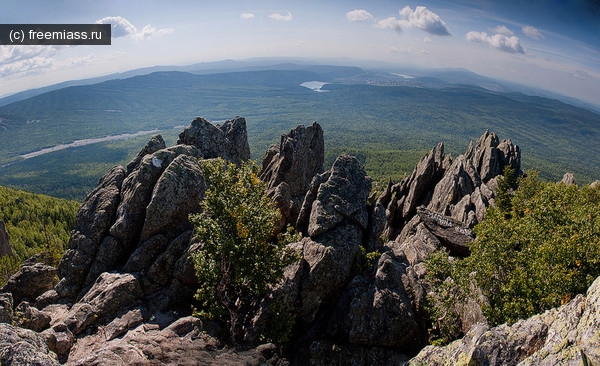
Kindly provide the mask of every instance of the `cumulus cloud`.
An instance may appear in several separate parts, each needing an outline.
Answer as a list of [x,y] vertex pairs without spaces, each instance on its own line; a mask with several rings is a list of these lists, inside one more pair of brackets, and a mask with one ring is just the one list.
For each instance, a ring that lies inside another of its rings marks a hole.
[[293,18],[292,14],[288,10],[287,15],[283,15],[279,13],[274,13],[269,15],[269,18],[279,21],[282,21],[287,22],[292,20]]
[[100,19],[95,22],[98,24],[111,24],[111,37],[116,38],[123,37],[137,33],[137,28],[130,22],[126,19],[120,16],[109,16]]
[[513,35],[512,36],[508,36],[504,34],[498,33],[489,36],[486,32],[471,31],[466,34],[466,38],[468,41],[480,43],[485,44],[494,48],[505,52],[514,53],[519,53],[524,54],[525,50],[522,46],[518,37]]
[[509,37],[514,35],[514,33],[504,25],[500,25],[493,28],[492,29],[493,33],[497,34],[501,34],[506,36]]
[[401,26],[408,27],[415,27],[423,30],[431,34],[441,36],[448,36],[452,34],[444,21],[435,13],[422,6],[417,6],[414,11],[408,6],[407,6],[399,11],[401,19]]
[[138,32],[133,34],[132,37],[133,38],[137,40],[146,40],[154,36],[172,33],[175,30],[171,28],[166,28],[158,29],[149,24],[145,26],[144,26],[142,30]]
[[532,26],[527,25],[522,27],[523,32],[526,36],[536,40],[544,39],[543,35],[539,30]]
[[149,24],[143,27],[140,32],[130,21],[123,17],[119,16],[110,16],[99,19],[95,22],[98,24],[111,24],[111,37],[116,38],[130,36],[134,39],[139,40],[146,40],[156,35],[160,35],[172,33],[175,30],[171,28],[163,28],[159,29]]
[[241,13],[240,18],[243,19],[253,19],[255,18],[255,14],[251,13]]
[[397,31],[401,31],[402,30],[401,21],[394,17],[388,17],[390,18],[383,19],[377,22],[375,25],[377,28],[386,29],[392,29]]
[[375,19],[370,13],[365,10],[361,9],[355,9],[355,10],[347,12],[346,14],[346,18],[350,21],[352,22],[371,21]]
[[7,77],[39,73],[45,70],[52,68],[55,62],[55,56],[59,48],[52,46],[15,46],[11,47],[5,46],[0,46],[0,77]]

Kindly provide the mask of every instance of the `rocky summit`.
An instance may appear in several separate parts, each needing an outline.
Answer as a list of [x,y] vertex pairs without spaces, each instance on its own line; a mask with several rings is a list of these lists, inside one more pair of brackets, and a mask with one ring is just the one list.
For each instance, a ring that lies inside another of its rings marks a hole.
[[[445,154],[442,142],[421,159],[410,176],[395,185],[392,181],[378,197],[371,195],[372,181],[356,158],[343,154],[325,171],[323,130],[318,123],[293,129],[264,154],[260,178],[266,182],[266,193],[283,214],[279,229],[292,225],[302,236],[288,247],[297,253],[298,261],[287,267],[281,281],[253,306],[253,313],[244,320],[244,348],[229,347],[219,335],[222,329],[210,322],[189,316],[198,284],[190,254],[203,248],[195,239],[187,216],[198,212],[207,187],[201,167],[205,160],[220,157],[237,164],[250,158],[245,119],[239,116],[218,126],[199,116],[181,133],[175,146],[167,147],[161,136],[155,136],[126,167],[118,166],[108,171],[81,205],[67,249],[57,269],[28,260],[0,291],[0,323],[0,358],[0,364],[77,365],[272,365],[486,364],[599,364],[598,341],[600,337],[600,281],[562,307],[509,326],[490,328],[476,302],[464,303],[461,319],[465,337],[445,347],[428,346],[424,259],[443,247],[455,256],[468,256],[473,235],[471,228],[484,218],[486,208],[494,203],[499,176],[508,165],[519,175],[521,154],[519,147],[487,131],[456,159]],[[292,324],[284,346],[264,342],[264,333],[283,318]]]

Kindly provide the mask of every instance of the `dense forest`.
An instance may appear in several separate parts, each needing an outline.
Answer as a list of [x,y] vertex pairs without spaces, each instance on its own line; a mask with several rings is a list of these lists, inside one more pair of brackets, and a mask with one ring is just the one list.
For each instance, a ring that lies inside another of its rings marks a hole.
[[78,202],[28,192],[0,186],[0,221],[4,222],[7,231],[14,256],[4,256],[0,258],[0,287],[4,284],[10,275],[16,271],[21,263],[33,255],[38,255],[40,260],[48,264],[57,265],[65,250],[73,227],[76,213],[79,206]]
[[[5,142],[0,150],[0,185],[17,187],[58,197],[81,200],[92,190],[100,176],[114,165],[127,163],[150,139],[147,135],[124,141],[112,141],[70,148],[25,160],[19,156],[38,150],[79,140],[157,129],[167,142],[174,143],[179,132],[197,116],[202,116],[216,123],[239,116],[245,116],[252,158],[259,163],[268,146],[279,141],[279,136],[301,124],[308,125],[317,120],[325,132],[326,157],[325,166],[330,166],[339,154],[348,153],[358,157],[374,180],[383,184],[390,179],[397,181],[410,172],[421,156],[442,140],[447,151],[456,156],[464,152],[458,149],[488,129],[512,139],[523,151],[523,167],[538,169],[544,179],[558,181],[566,171],[573,172],[580,183],[588,183],[600,177],[600,164],[591,157],[599,154],[600,114],[555,100],[512,92],[496,92],[472,85],[445,83],[435,78],[410,78],[415,86],[399,85],[393,74],[377,74],[356,68],[303,70],[267,70],[200,75],[180,72],[161,72],[91,85],[64,88],[0,107],[0,123]],[[328,82],[319,93],[300,85],[309,80]]]

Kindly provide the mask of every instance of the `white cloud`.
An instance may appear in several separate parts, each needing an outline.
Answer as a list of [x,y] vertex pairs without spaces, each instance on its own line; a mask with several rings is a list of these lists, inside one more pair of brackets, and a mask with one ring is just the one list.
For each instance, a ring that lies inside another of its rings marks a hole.
[[97,24],[111,24],[111,36],[114,38],[129,36],[136,40],[146,40],[156,35],[168,34],[174,32],[174,29],[170,28],[164,28],[158,29],[149,24],[143,27],[141,31],[138,31],[136,27],[131,22],[125,18],[120,16],[108,16],[110,17],[105,17],[96,21]]
[[122,37],[134,34],[137,32],[137,28],[130,22],[126,19],[120,16],[109,16],[100,19],[95,22],[98,24],[111,24],[111,37],[116,38]]
[[543,35],[539,30],[532,26],[527,25],[522,27],[522,30],[525,35],[533,39],[537,40],[544,39]]
[[145,26],[144,26],[142,30],[139,32],[132,34],[132,38],[136,40],[146,40],[154,36],[160,35],[167,34],[174,32],[174,29],[170,28],[166,28],[158,29],[149,24]]
[[292,20],[293,18],[292,14],[288,10],[287,15],[283,15],[278,13],[274,13],[270,15],[269,14],[269,18],[279,21],[282,21],[287,22]]
[[255,18],[255,14],[251,13],[241,13],[240,18],[243,19],[253,19]]
[[501,34],[508,37],[513,36],[514,34],[512,31],[505,26],[503,25],[499,25],[492,29],[493,33],[497,34]]
[[520,43],[519,38],[515,36],[507,36],[503,34],[499,33],[489,35],[485,32],[470,31],[466,35],[466,40],[473,42],[482,43],[502,51],[512,53],[519,53],[524,54],[525,50]]
[[354,22],[367,21],[371,21],[375,19],[370,13],[365,10],[361,9],[355,9],[355,10],[347,12],[346,17],[349,21]]
[[55,56],[58,51],[57,47],[51,46],[0,46],[0,77],[7,77],[21,76],[40,73],[44,70],[52,68],[55,62]]
[[393,17],[388,17],[390,18],[383,19],[379,21],[375,24],[375,27],[383,29],[392,29],[397,31],[401,31],[402,27],[399,20],[397,18]]
[[423,6],[417,6],[414,11],[408,6],[407,6],[399,11],[401,18],[401,26],[408,27],[415,27],[423,30],[431,34],[441,36],[448,36],[452,34],[446,24],[436,13],[432,12]]

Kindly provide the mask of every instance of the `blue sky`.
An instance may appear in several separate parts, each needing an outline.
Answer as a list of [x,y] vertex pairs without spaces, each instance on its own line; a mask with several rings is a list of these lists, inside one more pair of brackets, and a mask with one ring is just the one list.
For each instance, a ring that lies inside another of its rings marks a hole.
[[342,1],[336,0],[274,1],[178,1],[0,0],[0,23],[84,23],[107,22],[113,24],[113,38],[111,46],[0,46],[0,96],[68,80],[85,78],[156,65],[183,65],[201,62],[259,57],[303,57],[324,60],[338,58],[383,61],[406,66],[465,68],[482,75],[538,87],[600,105],[600,4],[598,0],[506,1],[482,0],[466,1]]

